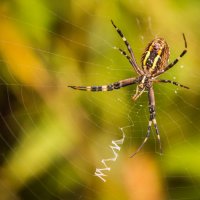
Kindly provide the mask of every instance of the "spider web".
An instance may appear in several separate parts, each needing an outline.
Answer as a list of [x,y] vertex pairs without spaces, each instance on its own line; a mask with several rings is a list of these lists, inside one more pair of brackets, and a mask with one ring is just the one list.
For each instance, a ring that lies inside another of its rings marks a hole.
[[[162,26],[161,22],[156,20],[154,15],[144,11],[131,10],[129,6],[144,9],[145,2],[136,3],[131,1],[127,2],[103,3],[95,1],[83,1],[69,2],[61,1],[59,5],[42,1],[29,1],[29,5],[22,3],[14,3],[1,2],[0,7],[2,13],[0,22],[2,29],[0,36],[1,50],[1,72],[0,125],[1,129],[0,140],[1,144],[0,156],[1,160],[0,173],[0,199],[147,199],[168,199],[173,200],[200,199],[199,148],[199,110],[199,94],[200,88],[198,82],[200,74],[197,67],[198,57],[194,49],[198,47],[197,33],[192,34],[185,26],[177,26],[176,30],[171,31]],[[138,63],[146,44],[157,35],[165,37],[171,49],[170,61],[176,58],[184,47],[181,35],[182,30],[187,30],[186,36],[188,41],[189,53],[181,59],[174,68],[163,74],[162,78],[173,80],[189,86],[191,90],[187,90],[168,84],[157,84],[154,88],[156,101],[157,121],[160,132],[163,149],[163,155],[159,155],[159,148],[154,128],[152,129],[150,138],[141,151],[133,159],[128,158],[142,142],[146,134],[149,116],[148,109],[147,93],[145,92],[136,102],[132,102],[131,98],[135,92],[135,85],[111,92],[88,93],[69,89],[66,85],[103,85],[134,76],[136,75],[128,62],[113,46],[125,48],[124,44],[110,23],[111,18],[122,31],[132,46]],[[106,183],[94,175],[96,169],[100,169],[105,167],[101,161],[107,159],[116,158],[106,165],[110,170],[104,171]],[[170,27],[175,24],[169,20],[165,26]]]

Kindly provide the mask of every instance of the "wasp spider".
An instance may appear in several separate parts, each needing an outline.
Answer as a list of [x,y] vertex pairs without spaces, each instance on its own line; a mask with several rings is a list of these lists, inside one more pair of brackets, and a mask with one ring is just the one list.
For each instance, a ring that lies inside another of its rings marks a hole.
[[168,45],[163,38],[157,38],[151,41],[147,46],[142,56],[141,61],[141,68],[136,62],[135,57],[132,49],[129,43],[124,36],[121,30],[115,25],[113,21],[111,21],[114,27],[124,42],[129,53],[128,55],[125,51],[119,48],[114,47],[119,50],[122,55],[124,55],[138,75],[137,77],[121,80],[107,85],[99,86],[67,86],[74,89],[86,91],[94,91],[92,92],[101,91],[110,91],[134,84],[137,84],[136,91],[132,98],[134,102],[141,96],[144,91],[148,91],[149,113],[150,115],[147,130],[146,136],[145,138],[139,147],[130,157],[132,157],[138,153],[142,148],[149,138],[152,124],[153,124],[156,132],[157,138],[159,142],[160,151],[162,154],[162,148],[160,139],[160,135],[156,120],[155,99],[153,87],[153,83],[170,83],[184,88],[189,89],[188,87],[173,81],[169,80],[157,79],[157,77],[165,72],[174,66],[179,60],[182,57],[186,54],[187,50],[187,44],[186,39],[184,33],[183,35],[184,43],[185,47],[179,57],[169,64],[168,65],[169,54],[170,54]]

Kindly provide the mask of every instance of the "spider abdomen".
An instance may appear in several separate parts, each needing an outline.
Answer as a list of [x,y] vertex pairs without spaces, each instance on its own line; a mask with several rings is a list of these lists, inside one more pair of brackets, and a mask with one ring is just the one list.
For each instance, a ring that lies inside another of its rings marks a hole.
[[163,38],[157,38],[150,42],[145,50],[144,54],[142,56],[141,63],[142,61],[142,66],[143,70],[147,73],[153,74],[163,69],[167,64],[169,56],[169,48],[166,42]]

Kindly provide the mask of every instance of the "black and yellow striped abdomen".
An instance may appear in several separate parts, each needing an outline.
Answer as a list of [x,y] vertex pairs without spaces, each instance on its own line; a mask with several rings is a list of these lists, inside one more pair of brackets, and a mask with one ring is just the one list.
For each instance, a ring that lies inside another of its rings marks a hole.
[[169,57],[169,48],[166,42],[163,38],[157,38],[150,42],[145,50],[144,54],[142,56],[141,63],[142,61],[142,66],[143,70],[147,73],[153,74],[165,68],[167,65]]

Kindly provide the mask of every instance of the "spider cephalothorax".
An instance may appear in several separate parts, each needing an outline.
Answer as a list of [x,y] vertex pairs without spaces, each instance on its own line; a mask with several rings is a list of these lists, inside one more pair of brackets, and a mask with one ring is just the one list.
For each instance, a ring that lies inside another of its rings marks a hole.
[[132,98],[135,102],[142,94],[145,90],[148,92],[149,110],[150,116],[146,136],[142,143],[139,147],[131,156],[132,157],[139,152],[148,139],[150,134],[151,127],[153,123],[155,129],[160,146],[160,150],[162,153],[162,148],[161,146],[159,130],[157,124],[155,114],[156,114],[155,107],[155,99],[153,87],[153,83],[171,83],[177,86],[183,87],[184,88],[189,89],[188,87],[173,81],[169,80],[157,79],[158,76],[173,67],[179,60],[183,56],[184,56],[187,51],[187,44],[186,39],[183,33],[184,44],[185,42],[185,48],[182,52],[179,57],[175,59],[172,63],[168,64],[169,54],[169,48],[167,42],[162,38],[157,38],[148,44],[142,56],[141,60],[142,64],[141,67],[137,65],[134,55],[133,51],[130,45],[119,28],[111,21],[114,27],[120,36],[123,40],[127,48],[129,55],[123,50],[119,48],[115,47],[117,49],[121,52],[121,54],[125,56],[132,66],[135,71],[139,76],[135,78],[130,78],[118,81],[107,85],[99,86],[67,86],[76,89],[86,91],[110,91],[134,84],[137,84],[136,91]]

